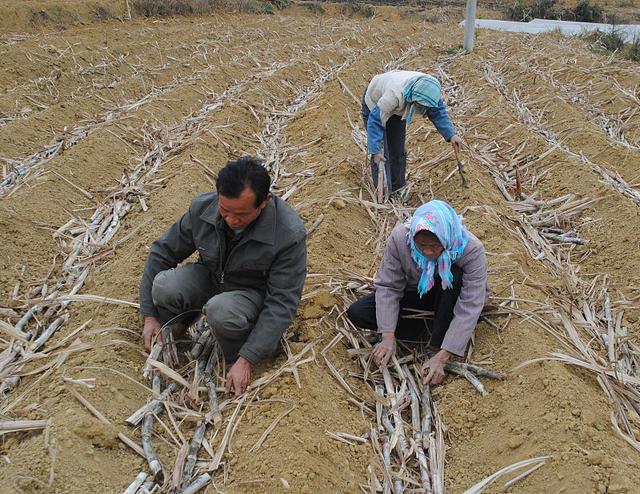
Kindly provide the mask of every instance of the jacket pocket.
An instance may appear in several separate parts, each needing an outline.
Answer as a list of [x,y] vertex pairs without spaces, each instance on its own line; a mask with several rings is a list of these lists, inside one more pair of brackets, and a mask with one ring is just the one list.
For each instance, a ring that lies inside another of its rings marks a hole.
[[199,260],[213,271],[215,272],[219,265],[219,255],[217,249],[215,250],[210,247],[206,247],[198,246],[197,248],[199,255]]
[[261,271],[266,272],[269,268],[269,264],[262,262],[245,262],[241,264],[240,263],[239,270],[254,271]]

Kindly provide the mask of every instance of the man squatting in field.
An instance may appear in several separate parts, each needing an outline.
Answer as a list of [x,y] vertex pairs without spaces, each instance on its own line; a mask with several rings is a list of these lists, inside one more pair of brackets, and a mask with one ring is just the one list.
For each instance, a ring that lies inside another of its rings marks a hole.
[[362,116],[367,135],[368,152],[371,156],[371,171],[374,184],[377,188],[378,176],[378,165],[384,157],[386,161],[385,170],[385,178],[389,193],[394,193],[406,185],[406,151],[405,147],[406,131],[415,112],[427,116],[445,140],[451,144],[456,151],[462,144],[461,138],[457,135],[441,97],[441,84],[435,77],[420,72],[395,70],[373,76],[362,98]]
[[[233,363],[226,375],[226,387],[237,395],[244,393],[251,381],[252,365],[273,355],[277,350],[281,336],[293,320],[300,301],[306,273],[306,230],[296,212],[282,200],[269,192],[271,180],[266,169],[252,157],[229,162],[219,173],[216,183],[217,192],[205,193],[194,198],[187,212],[152,244],[145,266],[140,288],[140,310],[144,317],[143,341],[148,350],[164,323],[176,323],[173,334],[183,332],[202,311],[221,348],[226,362]],[[177,266],[197,250],[199,255],[197,262]]]
[[[489,293],[487,278],[487,263],[483,245],[479,239],[465,228],[461,219],[448,203],[436,199],[420,206],[409,221],[394,228],[387,242],[382,262],[375,280],[375,292],[353,303],[346,313],[355,326],[378,331],[380,338],[372,353],[375,363],[385,367],[396,353],[396,339],[415,341],[428,341],[433,355],[424,365],[424,384],[439,384],[445,377],[444,366],[452,354],[463,356]],[[409,318],[412,309],[434,312],[433,319]]]

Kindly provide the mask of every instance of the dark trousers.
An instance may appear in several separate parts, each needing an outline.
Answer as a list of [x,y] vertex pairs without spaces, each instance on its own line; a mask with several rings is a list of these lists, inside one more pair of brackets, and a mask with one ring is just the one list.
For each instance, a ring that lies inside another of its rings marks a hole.
[[238,357],[238,353],[251,333],[264,303],[264,295],[251,289],[220,292],[214,277],[207,267],[199,263],[190,263],[177,268],[159,272],[154,279],[152,287],[152,295],[153,301],[163,323],[174,321],[189,325],[202,310],[223,352],[226,362],[234,362]]
[[[405,123],[400,116],[392,115],[387,122],[383,135],[383,140],[384,154],[386,162],[385,171],[385,177],[390,186],[389,193],[394,192],[403,187],[406,183],[406,151],[405,147],[406,133],[406,127]],[[363,94],[362,103],[362,115],[365,131],[367,127],[367,123],[370,111],[365,102]],[[374,186],[377,187],[378,175],[378,166],[374,161],[372,156],[370,163],[371,170]]]
[[[414,342],[424,342],[428,341],[430,346],[440,348],[453,317],[453,310],[458,299],[462,285],[462,271],[459,267],[454,265],[451,269],[453,280],[452,288],[443,291],[440,278],[436,275],[434,286],[421,298],[416,290],[406,291],[400,302],[400,313],[397,323],[395,333],[396,339]],[[377,330],[375,292],[355,301],[347,310],[348,317],[355,326],[366,329]],[[433,319],[407,318],[410,312],[405,309],[416,309],[434,312]]]

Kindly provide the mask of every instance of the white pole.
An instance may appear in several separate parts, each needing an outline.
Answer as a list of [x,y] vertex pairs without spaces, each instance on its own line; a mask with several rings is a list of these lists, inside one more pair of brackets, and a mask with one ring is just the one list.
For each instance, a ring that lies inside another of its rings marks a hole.
[[476,13],[476,8],[477,0],[467,0],[466,13],[465,25],[464,40],[463,48],[467,51],[472,51],[474,46],[475,23]]

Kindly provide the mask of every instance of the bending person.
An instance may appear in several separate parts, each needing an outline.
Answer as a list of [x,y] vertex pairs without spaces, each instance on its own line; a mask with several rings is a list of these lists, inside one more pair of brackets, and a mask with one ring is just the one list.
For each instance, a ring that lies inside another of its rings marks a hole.
[[[436,199],[419,207],[409,221],[394,228],[387,242],[382,262],[375,281],[375,291],[352,304],[346,313],[355,326],[378,331],[381,339],[373,349],[374,362],[385,367],[396,352],[396,338],[418,341],[429,341],[429,345],[436,353],[424,365],[425,384],[439,384],[445,376],[444,367],[451,355],[463,356],[488,295],[487,264],[484,248],[480,240],[466,229],[460,218],[448,203]],[[407,309],[427,310],[434,313],[432,321],[409,315]]]
[[454,128],[441,97],[441,84],[435,77],[420,72],[395,70],[373,76],[362,98],[362,116],[367,134],[367,142],[368,152],[371,156],[371,171],[374,184],[377,188],[378,174],[378,165],[384,156],[386,163],[385,174],[390,194],[405,186],[406,181],[406,151],[405,147],[406,129],[410,124],[415,112],[427,116],[445,140],[451,143],[454,149],[459,149],[462,143]]
[[[227,390],[233,389],[237,395],[244,393],[250,383],[252,365],[275,354],[282,335],[294,318],[301,296],[306,273],[306,230],[296,212],[281,199],[270,194],[270,178],[265,168],[255,159],[243,158],[229,163],[219,172],[216,183],[217,193],[205,193],[194,198],[188,211],[151,246],[140,286],[140,310],[144,317],[143,341],[149,350],[153,337],[157,336],[163,324],[176,321],[175,329],[183,332],[201,310],[222,350],[226,362],[232,364],[226,375]],[[176,267],[196,251],[199,256],[197,261]]]

